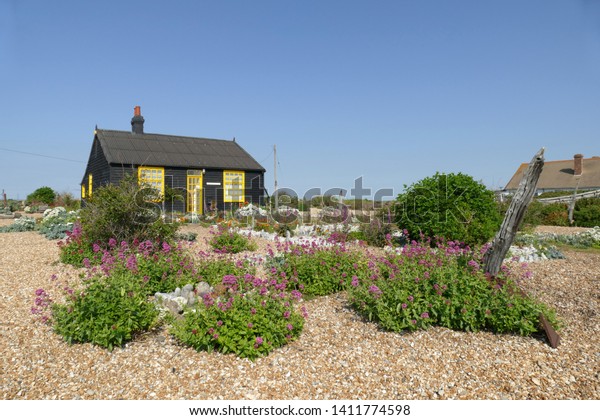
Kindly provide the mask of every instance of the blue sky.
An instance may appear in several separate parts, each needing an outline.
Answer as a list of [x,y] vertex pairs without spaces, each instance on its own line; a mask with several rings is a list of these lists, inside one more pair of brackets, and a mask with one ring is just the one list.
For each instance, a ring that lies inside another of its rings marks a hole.
[[266,184],[273,191],[273,144],[277,144],[279,186],[292,188],[302,196],[309,188],[353,188],[355,178],[363,176],[363,186],[374,190],[391,187],[396,195],[406,185],[437,172],[464,172],[492,188],[504,187],[520,163],[527,161],[542,147],[546,147],[546,160],[571,159],[576,152],[588,157],[600,154],[600,2],[589,0],[432,0],[174,1],[66,1],[0,0],[0,186],[11,198],[21,198],[43,185],[78,195],[96,124],[105,129],[129,130],[134,106],[141,105],[146,132],[238,140],[267,170]]

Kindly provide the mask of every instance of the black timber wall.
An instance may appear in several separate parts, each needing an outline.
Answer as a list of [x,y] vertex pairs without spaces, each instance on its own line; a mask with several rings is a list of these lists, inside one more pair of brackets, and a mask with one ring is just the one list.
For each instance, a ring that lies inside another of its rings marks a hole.
[[110,182],[110,167],[100,144],[100,143],[96,137],[93,142],[90,154],[84,175],[80,185],[85,185],[86,191],[86,195],[89,193],[88,188],[88,177],[90,173],[92,176],[92,187],[94,191],[101,186]]
[[[203,212],[205,213],[211,210],[211,205],[221,211],[225,210],[236,209],[241,205],[237,203],[224,203],[223,178],[223,170],[206,169],[203,175]],[[168,187],[172,189],[176,196],[182,196],[165,203],[165,211],[186,212],[187,189],[187,169],[202,170],[198,168],[185,168],[165,167],[164,177],[165,188]],[[262,205],[264,197],[264,173],[257,171],[245,171],[245,201],[258,205]],[[112,164],[110,167],[109,183],[116,184],[122,180],[126,174],[132,174],[137,176],[137,166],[131,165],[120,165]]]

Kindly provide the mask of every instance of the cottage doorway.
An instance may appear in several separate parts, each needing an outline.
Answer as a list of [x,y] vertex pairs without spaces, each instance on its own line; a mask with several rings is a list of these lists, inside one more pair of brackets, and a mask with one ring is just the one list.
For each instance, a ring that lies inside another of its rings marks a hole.
[[203,191],[203,180],[202,171],[188,170],[187,179],[187,212],[195,214],[203,214],[203,205],[202,207],[203,197],[202,193]]

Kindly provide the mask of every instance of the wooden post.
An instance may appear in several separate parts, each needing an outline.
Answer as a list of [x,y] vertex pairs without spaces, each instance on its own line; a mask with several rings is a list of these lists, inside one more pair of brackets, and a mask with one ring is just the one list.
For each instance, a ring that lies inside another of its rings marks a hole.
[[495,278],[500,270],[503,261],[513,241],[526,210],[534,195],[539,177],[543,168],[544,160],[544,148],[541,148],[533,158],[525,172],[517,190],[512,199],[501,226],[484,257],[484,271]]
[[[484,271],[494,277],[496,277],[500,269],[508,251],[513,241],[526,210],[534,195],[539,177],[543,168],[544,160],[544,148],[542,148],[533,158],[525,172],[517,190],[506,213],[505,217],[499,230],[494,239],[490,248],[486,253],[484,257]],[[560,338],[552,326],[542,314],[540,314],[540,323],[547,336],[551,347],[556,348],[560,342]]]

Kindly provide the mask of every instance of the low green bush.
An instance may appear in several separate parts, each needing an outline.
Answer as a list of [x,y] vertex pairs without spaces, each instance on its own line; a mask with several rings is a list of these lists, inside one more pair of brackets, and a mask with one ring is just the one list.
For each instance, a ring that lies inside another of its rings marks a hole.
[[220,284],[224,275],[233,275],[238,277],[242,277],[246,274],[254,275],[256,271],[255,267],[251,266],[248,261],[237,261],[230,258],[220,257],[222,258],[210,258],[201,255],[201,259],[194,262],[194,269],[199,280],[204,281],[213,286]]
[[22,217],[16,219],[11,225],[5,226],[0,226],[0,233],[21,232],[31,231],[35,230],[36,226],[35,219],[27,217]]
[[228,275],[223,278],[222,286],[226,291],[220,294],[214,293],[207,295],[191,309],[186,311],[182,320],[176,320],[170,331],[180,342],[199,351],[216,351],[224,353],[234,353],[240,357],[248,358],[252,360],[268,354],[274,349],[282,346],[297,338],[303,329],[304,318],[295,308],[292,297],[272,286],[271,281],[258,279],[250,275],[239,277]]
[[90,279],[86,288],[72,293],[66,304],[53,304],[52,311],[55,331],[69,343],[82,343],[89,342],[112,350],[116,346],[121,346],[132,339],[136,334],[148,330],[157,322],[158,312],[153,303],[148,301],[145,290],[136,277],[127,271],[121,270],[108,277],[98,276]]
[[287,278],[287,289],[295,289],[308,296],[322,296],[345,290],[349,284],[352,276],[366,271],[367,260],[358,252],[349,250],[341,243],[325,247],[309,245],[295,245],[285,252],[269,258],[267,264],[269,268],[277,270],[280,276]]
[[424,329],[433,325],[464,331],[490,330],[496,333],[514,333],[529,335],[539,331],[539,315],[544,314],[554,326],[559,326],[554,312],[544,305],[520,293],[519,286],[506,274],[493,285],[480,268],[482,252],[474,252],[467,248],[462,248],[455,243],[438,243],[436,248],[431,248],[429,243],[412,243],[397,255],[391,255],[378,261],[371,276],[354,278],[349,293],[349,299],[356,310],[368,319],[378,323],[387,330],[398,331]]
[[256,244],[247,237],[236,232],[230,231],[226,226],[220,225],[219,226],[216,231],[212,231],[213,235],[209,243],[215,252],[222,253],[239,253],[245,251],[253,251],[257,249]]
[[573,214],[574,221],[576,226],[585,227],[593,227],[600,226],[600,198],[584,198],[576,201]]

